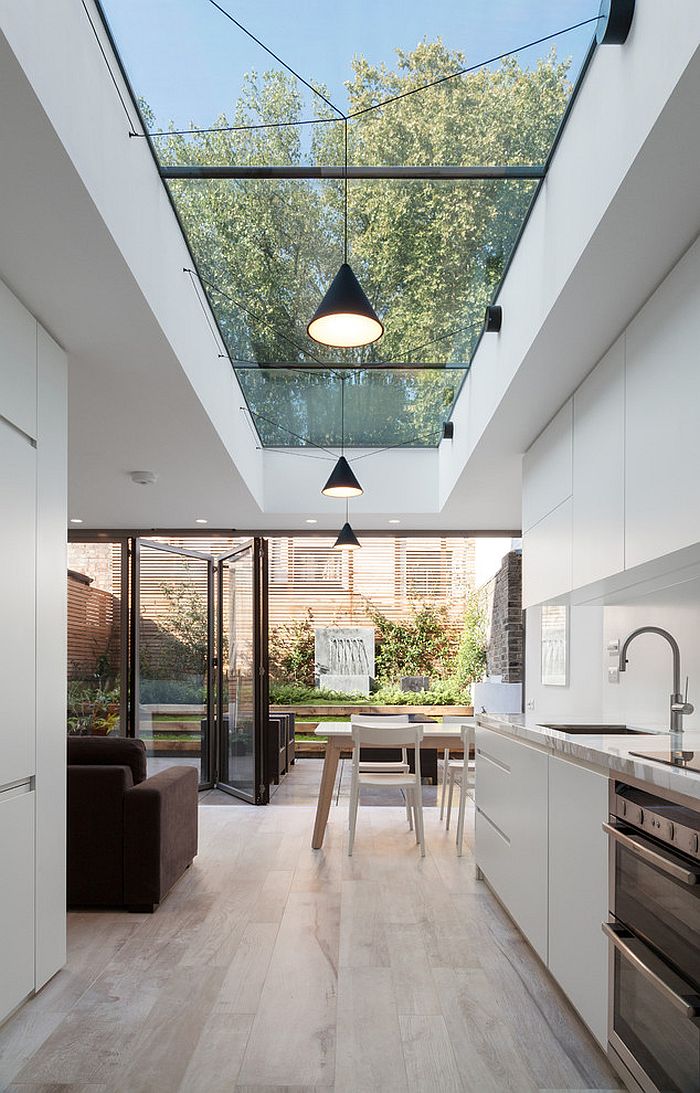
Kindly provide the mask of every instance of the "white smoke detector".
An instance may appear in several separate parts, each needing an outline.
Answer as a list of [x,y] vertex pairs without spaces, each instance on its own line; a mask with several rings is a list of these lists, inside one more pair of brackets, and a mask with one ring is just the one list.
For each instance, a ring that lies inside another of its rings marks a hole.
[[143,485],[145,486],[154,484],[157,480],[158,476],[155,472],[147,470],[136,470],[131,472],[130,473],[130,479],[136,484]]

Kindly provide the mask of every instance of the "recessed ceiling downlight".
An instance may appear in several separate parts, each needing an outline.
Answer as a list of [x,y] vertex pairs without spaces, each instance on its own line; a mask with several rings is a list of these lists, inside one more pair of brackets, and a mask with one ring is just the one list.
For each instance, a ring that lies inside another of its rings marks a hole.
[[136,484],[147,486],[153,484],[157,481],[158,477],[157,473],[149,470],[135,470],[130,473],[130,479]]
[[196,518],[194,522],[200,525],[206,525],[209,521],[205,518]]
[[70,518],[70,523],[75,524],[82,524],[83,522],[82,518]]

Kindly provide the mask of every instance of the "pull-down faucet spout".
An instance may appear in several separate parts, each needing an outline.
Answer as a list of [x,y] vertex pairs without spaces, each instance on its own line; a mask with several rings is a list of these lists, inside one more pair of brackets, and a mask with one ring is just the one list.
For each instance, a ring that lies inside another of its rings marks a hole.
[[680,650],[677,641],[669,632],[662,628],[654,626],[645,626],[632,631],[625,640],[620,651],[618,668],[620,672],[625,672],[627,664],[627,651],[632,641],[638,636],[645,633],[652,633],[657,634],[665,639],[671,647],[673,667],[673,680],[672,684],[673,692],[670,697],[670,733],[683,733],[683,716],[694,713],[694,706],[687,701],[688,683],[686,678],[685,697],[681,692]]

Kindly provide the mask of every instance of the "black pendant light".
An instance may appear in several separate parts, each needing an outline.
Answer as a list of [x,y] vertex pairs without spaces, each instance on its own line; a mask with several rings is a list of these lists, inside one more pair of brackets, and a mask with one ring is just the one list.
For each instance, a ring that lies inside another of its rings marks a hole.
[[344,455],[345,389],[345,378],[342,374],[340,378],[341,386],[341,454],[321,492],[326,496],[346,498],[359,496],[363,494],[363,489]]
[[343,550],[350,550],[362,547],[349,523],[348,514],[348,503],[346,500],[346,521],[340,531],[333,548]]
[[344,260],[319,306],[307,327],[308,336],[320,344],[341,348],[355,348],[370,344],[378,340],[384,334],[384,328],[368,299],[348,262],[348,126],[346,118],[344,124]]

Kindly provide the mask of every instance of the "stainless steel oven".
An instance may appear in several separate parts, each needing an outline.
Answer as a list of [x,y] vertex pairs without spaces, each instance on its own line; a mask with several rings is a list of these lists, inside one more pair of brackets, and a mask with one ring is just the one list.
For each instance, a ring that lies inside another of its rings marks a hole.
[[700,812],[620,781],[611,781],[610,822],[604,825],[610,844],[610,920],[602,926],[610,941],[610,990],[609,1055],[631,1088],[650,1093],[700,1093]]

